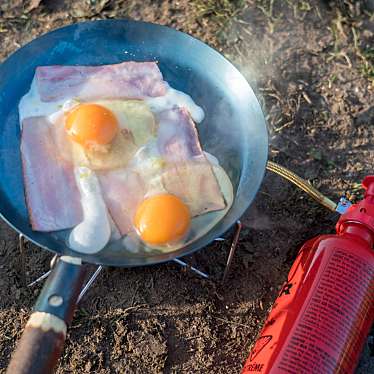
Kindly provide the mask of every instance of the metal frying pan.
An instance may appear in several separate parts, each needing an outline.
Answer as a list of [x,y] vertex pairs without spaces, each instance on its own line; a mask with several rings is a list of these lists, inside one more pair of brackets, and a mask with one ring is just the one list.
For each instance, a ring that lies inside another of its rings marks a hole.
[[[239,219],[255,197],[263,177],[267,158],[267,134],[264,117],[259,104],[250,86],[236,68],[216,51],[191,36],[163,26],[148,23],[122,20],[104,20],[77,24],[65,27],[41,36],[10,56],[0,67],[0,215],[11,226],[39,246],[64,256],[55,268],[45,286],[35,308],[38,312],[46,312],[39,319],[31,318],[11,365],[11,372],[37,372],[53,368],[62,346],[64,329],[58,328],[59,321],[64,324],[71,319],[77,295],[82,284],[83,272],[81,262],[128,267],[159,263],[189,254],[205,246],[224,233]],[[227,215],[208,233],[196,241],[175,252],[138,257],[128,256],[106,249],[94,255],[78,254],[67,247],[64,232],[44,233],[32,231],[25,203],[20,153],[20,132],[18,120],[18,104],[20,99],[29,89],[36,67],[43,65],[94,65],[118,63],[126,60],[145,61],[158,61],[165,80],[173,87],[187,93],[204,109],[206,117],[198,127],[200,141],[205,150],[215,155],[228,174],[234,186],[235,200]],[[48,334],[42,333],[42,329],[50,315]]]

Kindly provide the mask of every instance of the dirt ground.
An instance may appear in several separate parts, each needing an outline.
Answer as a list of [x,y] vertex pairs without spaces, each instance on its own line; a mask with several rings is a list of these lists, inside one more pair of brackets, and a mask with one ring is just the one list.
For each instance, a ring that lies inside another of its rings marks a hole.
[[[359,184],[364,176],[373,172],[374,156],[374,81],[373,16],[369,11],[369,4],[362,1],[343,1],[249,0],[111,1],[33,0],[28,2],[3,0],[0,5],[0,61],[35,37],[60,26],[89,19],[126,17],[164,24],[192,34],[220,50],[240,68],[256,91],[267,117],[270,136],[270,159],[288,167],[307,179],[316,187],[334,200],[348,190],[357,198],[362,193]],[[152,267],[131,269],[105,269],[78,308],[57,373],[238,373],[297,252],[303,242],[317,234],[332,232],[337,216],[325,210],[279,177],[267,173],[255,202],[243,219],[244,228],[226,285],[220,283],[230,242],[217,242],[184,260],[212,275],[210,280],[205,280],[171,263]],[[29,288],[22,285],[17,234],[0,222],[0,371],[3,373],[42,284]],[[49,269],[50,254],[27,244],[26,276],[28,283]],[[374,372],[373,346],[367,345],[357,373]]]

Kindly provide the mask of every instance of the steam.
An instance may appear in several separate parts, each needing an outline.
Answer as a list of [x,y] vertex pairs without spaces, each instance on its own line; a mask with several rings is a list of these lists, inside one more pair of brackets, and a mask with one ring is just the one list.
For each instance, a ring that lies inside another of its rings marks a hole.
[[[320,3],[315,7],[295,2],[278,2],[269,0],[254,2],[235,16],[222,32],[222,38],[226,44],[223,53],[238,69],[248,81],[259,101],[265,116],[268,127],[271,159],[280,154],[287,155],[290,160],[294,159],[296,154],[310,153],[311,157],[305,157],[305,161],[298,160],[298,164],[304,166],[300,175],[311,179],[319,175],[321,166],[321,154],[312,155],[314,142],[307,141],[313,134],[311,127],[307,128],[304,138],[295,139],[292,127],[298,125],[298,131],[303,125],[317,120],[323,123],[328,112],[328,101],[320,92],[315,77],[323,76],[324,72],[319,73],[317,65],[323,61],[322,53],[328,39],[327,31],[334,19],[324,19],[322,10],[328,10],[326,4]],[[268,175],[267,180],[251,207],[243,218],[243,224],[257,230],[266,230],[278,227],[301,229],[303,226],[291,219],[282,218],[281,222],[274,222],[271,211],[264,209],[263,194],[269,195],[276,201],[286,201],[289,197],[290,188],[280,177]],[[307,34],[309,39],[305,40],[298,32],[304,32],[305,27],[313,27],[316,21],[320,22],[326,30]],[[322,141],[322,144],[332,144],[327,142]],[[327,40],[321,40],[325,35]]]
[[271,39],[264,34],[259,34],[258,28],[249,11],[245,11],[241,14],[240,19],[233,19],[229,26],[223,33],[227,41],[227,47],[224,51],[224,55],[238,68],[256,93],[256,96],[261,96],[259,89],[259,85],[263,86],[274,74],[272,61],[273,55],[273,43]]
[[[250,85],[258,99],[264,113],[268,128],[269,138],[269,142],[277,148],[282,148],[282,139],[278,139],[278,134],[275,132],[276,126],[281,126],[288,122],[282,114],[282,105],[276,92],[276,90],[272,90],[274,78],[280,75],[275,70],[274,58],[275,52],[274,40],[270,32],[264,32],[267,26],[258,22],[263,18],[256,14],[253,8],[247,8],[231,20],[223,32],[223,37],[226,41],[227,46],[222,53],[234,64],[246,79]],[[265,95],[268,97],[266,102],[272,105],[268,108],[265,103]]]
[[[246,79],[250,85],[259,101],[265,116],[268,127],[269,137],[269,142],[277,148],[284,142],[276,131],[275,124],[282,126],[285,119],[281,109],[282,99],[277,94],[276,90],[272,90],[273,82],[279,77],[274,62],[276,46],[275,47],[271,32],[263,32],[264,28],[269,27],[270,23],[267,26],[259,23],[259,17],[255,18],[253,8],[244,10],[238,16],[233,19],[223,32],[223,37],[225,38],[227,46],[224,50],[223,53],[238,69]],[[298,224],[291,220],[273,221],[272,212],[264,209],[263,194],[260,190],[255,200],[242,219],[244,225],[255,230],[272,230],[275,228],[287,228],[292,227],[297,228]],[[271,181],[270,186],[266,185],[269,190],[268,192],[275,198],[279,198],[285,194],[284,187],[284,182],[277,177],[270,176]],[[267,95],[267,102],[270,103],[270,108],[266,108],[264,96]],[[277,151],[271,148],[270,151],[270,157]]]

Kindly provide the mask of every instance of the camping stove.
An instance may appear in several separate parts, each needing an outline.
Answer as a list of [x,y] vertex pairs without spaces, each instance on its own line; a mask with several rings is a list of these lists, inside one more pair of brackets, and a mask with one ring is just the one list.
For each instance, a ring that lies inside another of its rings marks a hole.
[[[20,264],[21,276],[21,281],[24,286],[32,287],[48,277],[59,258],[59,255],[54,255],[50,263],[50,270],[49,270],[36,279],[29,283],[26,276],[26,267],[25,265],[26,249],[25,245],[27,240],[21,233],[19,236]],[[241,221],[237,221],[234,227],[234,230],[232,234],[231,242],[229,252],[227,258],[225,268],[221,279],[223,283],[227,278],[238,244],[242,227]],[[209,279],[210,275],[184,261],[180,258],[176,258],[171,261],[179,265],[183,271],[190,271],[205,279]],[[97,278],[104,269],[103,265],[99,265],[88,279],[81,291],[78,298],[78,303],[82,299]],[[229,238],[219,237],[214,240],[216,241],[223,242],[231,240]]]

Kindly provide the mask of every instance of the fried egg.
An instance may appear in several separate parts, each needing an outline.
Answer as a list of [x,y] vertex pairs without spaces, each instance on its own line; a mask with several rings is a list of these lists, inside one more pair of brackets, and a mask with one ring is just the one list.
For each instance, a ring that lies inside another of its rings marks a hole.
[[155,136],[156,128],[154,117],[149,108],[144,102],[138,100],[124,101],[107,101],[87,103],[81,103],[74,100],[64,102],[61,109],[48,117],[55,130],[56,142],[59,146],[62,157],[80,166],[84,166],[94,170],[108,170],[125,167],[140,146],[144,144],[151,138]]
[[187,205],[181,199],[174,195],[166,193],[161,193],[145,198],[137,209],[133,220],[136,231],[141,240],[145,243],[151,246],[160,246],[171,245],[180,242],[186,235],[190,227],[191,220],[190,211]]
[[233,187],[229,177],[219,163],[216,157],[206,152],[203,153],[211,165],[226,204],[224,209],[200,215],[192,216],[194,202],[184,201],[179,197],[172,194],[164,187],[163,176],[166,164],[159,152],[155,142],[150,142],[138,150],[128,165],[128,170],[141,176],[146,182],[142,200],[140,201],[132,219],[134,230],[124,237],[121,242],[127,251],[136,254],[145,254],[153,252],[170,252],[178,249],[200,238],[215,226],[225,215],[232,205],[234,197]]
[[[226,214],[232,205],[234,198],[233,186],[229,177],[225,171],[218,163],[217,159],[212,155],[206,153],[207,157],[212,164],[213,171],[217,180],[226,203],[226,207],[221,210],[211,212],[194,217],[188,220],[188,216],[180,206],[180,201],[165,200],[167,196],[158,181],[153,180],[150,184],[153,185],[148,196],[141,204],[134,219],[134,223],[136,231],[130,233],[121,240],[121,244],[114,244],[111,249],[118,250],[125,250],[135,255],[147,255],[160,252],[165,253],[172,252],[186,246],[202,237],[210,231]],[[172,215],[177,221],[171,224],[163,218],[168,216],[172,208],[174,211]],[[178,235],[168,230],[177,226],[181,228]],[[142,227],[139,234],[140,223],[143,223],[142,218],[146,223],[146,227]],[[145,211],[146,209],[146,217],[138,217]]]

